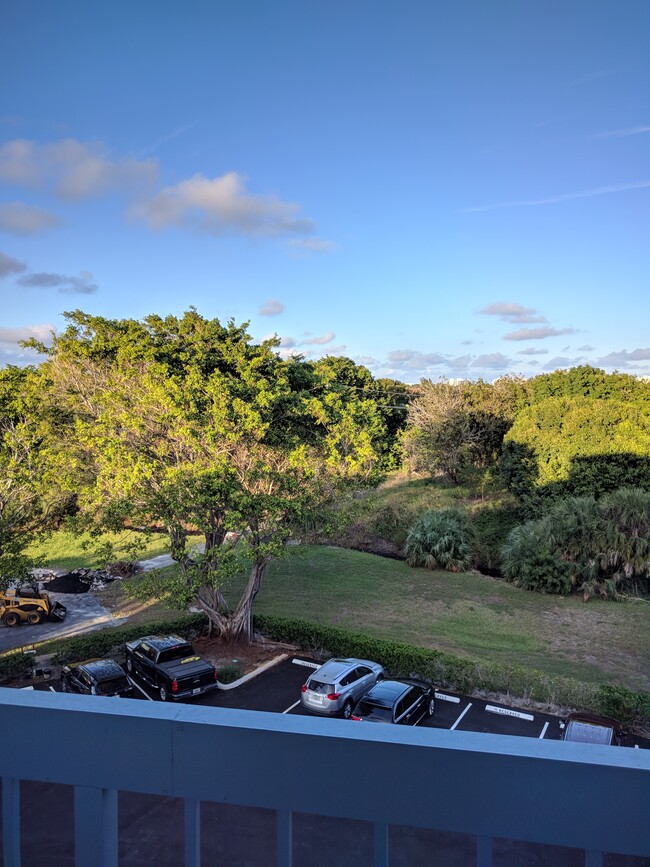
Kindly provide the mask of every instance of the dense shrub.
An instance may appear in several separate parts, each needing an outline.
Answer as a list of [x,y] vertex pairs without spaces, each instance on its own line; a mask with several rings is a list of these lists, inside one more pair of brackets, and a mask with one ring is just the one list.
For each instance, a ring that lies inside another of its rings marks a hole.
[[489,505],[481,508],[471,515],[476,537],[476,567],[483,573],[501,575],[501,550],[506,542],[511,531],[524,521],[524,513],[521,507],[513,505]]
[[502,569],[505,577],[524,589],[555,593],[568,593],[572,588],[581,591],[586,599],[593,594],[616,597],[623,592],[640,594],[647,591],[650,574],[650,492],[639,489],[621,489],[597,500],[592,496],[573,497],[554,503],[547,515],[540,519],[527,522],[512,531],[502,549]]
[[422,566],[429,569],[440,569],[455,572],[464,571],[471,567],[474,555],[475,541],[474,529],[467,514],[455,509],[444,509],[435,511],[429,511],[420,516],[409,532],[405,545],[406,558],[410,566]]
[[0,656],[0,682],[13,678],[20,678],[28,676],[32,669],[34,660],[34,656],[29,656],[20,651],[13,651]]

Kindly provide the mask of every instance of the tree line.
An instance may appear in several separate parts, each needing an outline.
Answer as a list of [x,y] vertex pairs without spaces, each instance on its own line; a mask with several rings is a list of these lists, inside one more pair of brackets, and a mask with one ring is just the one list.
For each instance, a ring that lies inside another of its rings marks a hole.
[[[626,486],[650,491],[650,384],[630,376],[581,367],[526,379],[504,377],[492,383],[423,380],[415,387],[390,379],[375,379],[367,368],[345,357],[281,358],[277,338],[254,343],[245,324],[203,318],[192,307],[181,316],[109,319],[75,311],[65,314],[67,326],[48,347],[31,340],[28,344],[42,353],[42,363],[24,368],[8,367],[0,371],[0,582],[3,587],[27,578],[32,563],[24,551],[33,536],[67,520],[92,531],[155,525],[164,527],[178,571],[172,590],[177,601],[199,604],[217,632],[233,640],[250,639],[252,607],[270,559],[282,553],[287,539],[327,520],[328,507],[344,489],[377,484],[387,473],[404,467],[450,484],[464,484],[475,490],[505,486],[517,500],[523,518],[533,519],[567,496],[599,497]],[[239,599],[228,599],[224,587],[244,563],[249,572],[245,590]],[[451,555],[457,568],[466,562],[466,547]],[[436,517],[421,538],[426,540],[442,522]],[[524,551],[531,532],[510,549]],[[596,578],[601,579],[606,559],[601,557]],[[203,539],[199,550],[192,539],[198,531]]]

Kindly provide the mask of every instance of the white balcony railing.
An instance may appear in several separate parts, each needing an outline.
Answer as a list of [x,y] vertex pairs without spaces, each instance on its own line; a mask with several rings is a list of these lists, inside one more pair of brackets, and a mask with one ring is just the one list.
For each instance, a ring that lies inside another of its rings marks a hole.
[[491,866],[494,837],[583,849],[587,867],[605,864],[604,853],[650,856],[650,751],[431,729],[414,729],[225,709],[0,689],[0,772],[2,776],[3,848],[5,867],[20,866],[20,779],[74,785],[74,842],[76,867],[116,867],[118,860],[117,791],[138,792],[183,798],[185,867],[200,865],[200,801],[261,807],[277,811],[275,863],[283,867],[292,865],[292,817],[295,812],[368,821],[374,826],[372,863],[377,867],[390,865],[390,826],[408,826],[475,835],[477,867]]

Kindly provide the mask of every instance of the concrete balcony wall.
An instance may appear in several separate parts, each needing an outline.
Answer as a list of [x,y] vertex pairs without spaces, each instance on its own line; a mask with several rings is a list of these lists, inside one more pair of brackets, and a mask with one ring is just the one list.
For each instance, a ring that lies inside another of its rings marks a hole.
[[139,792],[183,798],[185,865],[200,865],[200,801],[268,808],[276,812],[276,853],[269,854],[269,864],[292,865],[292,820],[295,813],[368,821],[373,825],[373,864],[385,867],[390,863],[388,826],[405,826],[476,835],[476,864],[492,865],[493,837],[583,849],[587,867],[604,864],[603,853],[650,856],[650,753],[646,751],[433,729],[405,728],[205,707],[0,689],[0,773],[3,779],[3,846],[5,867],[20,866],[19,779],[74,785],[76,865],[117,865],[117,792]]

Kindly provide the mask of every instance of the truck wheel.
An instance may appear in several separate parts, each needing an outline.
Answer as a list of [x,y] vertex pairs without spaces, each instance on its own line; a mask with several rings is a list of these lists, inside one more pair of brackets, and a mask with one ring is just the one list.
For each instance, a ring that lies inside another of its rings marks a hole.
[[3,622],[6,626],[10,627],[18,625],[20,621],[18,615],[14,612],[7,612],[3,618]]
[[39,611],[30,611],[27,616],[27,620],[30,625],[35,625],[39,624],[42,620],[42,613]]
[[167,689],[164,684],[161,684],[159,688],[159,693],[161,701],[165,702],[167,701],[169,696],[168,695]]
[[130,674],[133,674],[133,664],[131,656],[127,656],[126,663],[127,672]]

